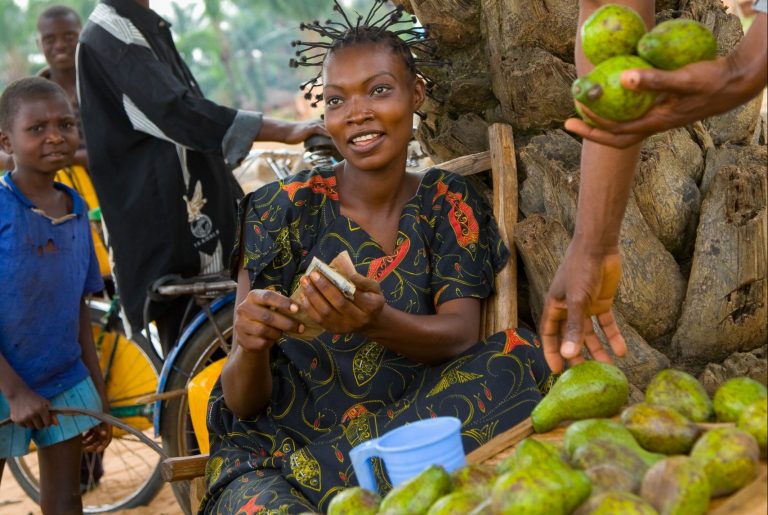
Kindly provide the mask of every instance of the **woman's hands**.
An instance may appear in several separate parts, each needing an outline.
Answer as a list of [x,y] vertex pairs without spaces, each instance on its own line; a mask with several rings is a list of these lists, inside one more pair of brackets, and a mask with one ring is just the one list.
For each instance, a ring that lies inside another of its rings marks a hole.
[[244,300],[236,306],[234,328],[237,344],[245,351],[268,351],[285,332],[299,332],[303,331],[303,326],[285,313],[297,313],[300,308],[287,297],[271,290],[250,290]]
[[305,294],[302,299],[303,307],[309,316],[327,331],[336,334],[356,332],[360,333],[375,325],[381,312],[385,305],[385,300],[379,285],[376,281],[360,276],[354,276],[350,279],[356,286],[355,296],[353,301],[346,298],[341,291],[319,272],[315,271],[300,279]]

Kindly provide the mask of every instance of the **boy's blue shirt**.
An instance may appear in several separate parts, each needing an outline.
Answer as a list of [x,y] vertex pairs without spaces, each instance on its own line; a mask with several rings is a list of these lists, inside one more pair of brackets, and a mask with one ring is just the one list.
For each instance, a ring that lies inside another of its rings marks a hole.
[[54,183],[55,187],[68,193],[73,201],[73,214],[54,220],[35,210],[35,206],[25,197],[13,182],[9,172],[0,177],[0,353],[28,386],[43,397],[50,398],[69,389],[87,377],[89,373],[81,358],[81,347],[78,340],[80,299],[84,296],[102,290],[103,284],[93,246],[85,201],[73,190],[61,183]]

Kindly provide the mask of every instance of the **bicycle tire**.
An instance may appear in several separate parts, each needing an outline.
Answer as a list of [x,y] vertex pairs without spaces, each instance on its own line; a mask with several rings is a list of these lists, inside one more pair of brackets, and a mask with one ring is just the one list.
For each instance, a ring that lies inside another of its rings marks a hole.
[[[160,457],[144,444],[129,436],[122,436],[113,430],[113,439],[103,458],[104,474],[100,481],[92,482],[96,458],[91,455],[91,461],[85,465],[89,469],[88,490],[83,493],[83,513],[105,513],[148,505],[163,485]],[[126,338],[121,321],[116,313],[110,313],[109,303],[89,300],[88,304],[95,335],[100,333],[106,337],[118,335],[119,340],[110,340],[119,344],[109,346],[113,358],[117,355],[117,363],[123,362],[134,373],[129,381],[115,382],[113,377],[107,379],[108,394],[111,402],[120,405],[137,406],[130,404],[130,399],[136,396],[155,393],[159,376],[159,358],[153,353],[148,353],[142,344]],[[9,468],[17,482],[29,497],[39,504],[40,496],[36,451],[24,456],[8,459]],[[152,422],[145,416],[121,417],[133,426],[137,420],[142,420],[141,431],[152,431]],[[102,332],[102,318],[111,315],[106,332]],[[138,389],[135,393],[127,394],[128,390],[134,391]],[[152,376],[155,383],[149,382]],[[107,356],[100,356],[100,361]]]
[[[210,322],[206,321],[190,338],[176,362],[172,373],[168,379],[168,390],[186,389],[189,380],[211,363],[225,356],[225,352],[221,345],[216,331]],[[163,448],[170,457],[197,455],[199,451],[192,426],[186,396],[164,400],[160,431]],[[230,343],[233,326],[233,306],[230,303],[214,314],[214,319],[225,339]],[[171,484],[176,499],[186,514],[192,513],[190,505],[190,481],[176,481]]]

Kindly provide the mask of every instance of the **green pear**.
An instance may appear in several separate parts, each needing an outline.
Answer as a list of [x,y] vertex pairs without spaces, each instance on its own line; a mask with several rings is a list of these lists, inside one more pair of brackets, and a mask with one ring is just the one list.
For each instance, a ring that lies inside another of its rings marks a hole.
[[757,442],[761,452],[761,457],[766,458],[766,452],[768,445],[768,398],[762,398],[754,401],[743,409],[739,417],[737,427],[753,436]]
[[629,431],[621,424],[608,419],[588,419],[575,422],[568,427],[564,435],[563,446],[568,455],[572,458],[577,449],[587,443],[597,440],[613,441],[633,451],[648,467],[663,459],[663,455],[646,451],[637,442]]
[[473,491],[455,491],[438,499],[429,509],[426,515],[453,515],[461,513],[468,513],[473,510],[484,501],[485,496]]
[[756,477],[758,470],[759,448],[754,438],[750,435],[736,428],[730,427],[720,427],[707,432],[696,442],[689,456],[698,467],[702,468],[707,476],[712,497],[727,495],[741,488],[749,483]]
[[632,9],[623,5],[615,4],[607,4],[594,11],[592,15],[585,20],[580,29],[581,45],[584,54],[591,63],[596,65],[614,56],[635,54],[637,44],[646,31],[646,25],[638,13]]
[[629,384],[623,372],[615,366],[595,361],[586,361],[565,371],[552,387],[549,392],[534,409],[531,414],[534,430],[539,433],[553,430],[561,421],[613,416],[618,413],[629,397]]
[[[625,491],[635,493],[639,493],[642,476],[642,472],[634,473],[615,463],[601,463],[599,464],[590,466],[584,470],[591,483],[592,495],[598,495],[605,492],[612,491]],[[646,466],[639,458],[635,458],[635,467],[640,471],[645,470]],[[624,455],[619,459],[626,459]],[[586,445],[579,449],[587,447]]]
[[574,99],[583,104],[600,117],[616,121],[628,121],[637,119],[647,112],[653,105],[657,94],[649,91],[635,91],[624,88],[620,83],[620,77],[623,72],[630,69],[651,68],[651,65],[639,57],[627,55],[619,55],[602,62],[587,74],[576,79],[573,84],[571,90]]
[[638,492],[644,475],[650,466],[637,455],[637,451],[620,442],[598,438],[582,445],[576,449],[571,460],[572,467],[588,471],[592,470],[592,476],[596,473],[597,468],[605,465],[609,465],[622,471],[621,477],[615,477],[616,484],[622,486],[616,490]]
[[666,454],[687,454],[700,434],[699,428],[678,412],[668,407],[643,403],[638,403],[628,408],[622,413],[621,420],[624,425],[643,448],[652,452]]
[[544,473],[538,472],[532,468],[522,468],[503,474],[496,480],[492,492],[492,512],[496,515],[518,515],[523,513],[529,515],[564,515],[570,512],[565,509],[563,496],[561,492],[563,487],[556,479]]
[[641,488],[641,496],[651,503],[660,515],[704,515],[708,511],[710,495],[710,489],[707,476],[695,462],[686,456],[674,456],[662,460],[649,469],[643,480]]
[[572,469],[562,458],[558,449],[550,444],[528,437],[518,444],[512,456],[498,465],[497,470],[502,473],[524,470],[532,471],[536,474],[545,474],[558,485],[557,494],[563,496],[563,507],[568,513],[574,509],[589,496],[591,488],[588,476],[583,472]]
[[658,515],[655,509],[646,501],[640,497],[628,492],[607,492],[592,498],[574,513],[578,515]]
[[334,496],[329,504],[327,511],[328,515],[372,515],[378,513],[379,507],[381,503],[381,498],[376,494],[360,487],[351,487],[343,490]]
[[655,67],[666,70],[673,70],[698,61],[715,59],[717,55],[717,41],[711,32],[702,24],[692,19],[679,18],[663,22],[641,37],[637,45],[637,54]]
[[454,491],[460,491],[462,490],[475,492],[482,495],[489,495],[496,477],[496,472],[492,466],[483,464],[469,464],[454,471],[451,476]]
[[754,401],[768,397],[768,391],[765,386],[758,382],[747,377],[736,377],[727,381],[716,390],[713,401],[714,409],[718,420],[722,422],[736,422],[744,409]]
[[443,496],[449,493],[452,487],[450,475],[441,467],[436,465],[431,465],[420,473],[393,488],[385,497],[382,502],[380,508],[381,513],[401,514],[406,513],[416,515],[426,513],[434,502]]
[[705,422],[711,419],[713,412],[712,403],[706,391],[696,378],[682,371],[670,369],[664,369],[654,376],[646,388],[645,395],[645,402],[649,404],[666,406],[675,410],[693,422]]

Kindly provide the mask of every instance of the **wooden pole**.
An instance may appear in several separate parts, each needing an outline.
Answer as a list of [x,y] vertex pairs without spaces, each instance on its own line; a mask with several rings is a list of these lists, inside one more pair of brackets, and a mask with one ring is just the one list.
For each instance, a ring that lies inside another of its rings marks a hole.
[[488,320],[486,327],[487,334],[492,334],[510,328],[517,328],[517,269],[514,239],[518,208],[518,183],[513,131],[509,124],[494,123],[489,128],[489,136],[492,180],[493,184],[493,209],[502,239],[510,250],[510,258],[506,266],[500,271],[495,280],[496,293],[487,307],[493,315]]

